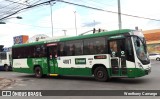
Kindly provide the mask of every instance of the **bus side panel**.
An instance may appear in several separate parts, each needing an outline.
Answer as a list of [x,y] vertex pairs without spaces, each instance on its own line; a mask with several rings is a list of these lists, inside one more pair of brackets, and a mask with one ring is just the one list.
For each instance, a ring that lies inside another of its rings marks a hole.
[[28,73],[32,74],[33,72],[28,68],[13,68],[13,71],[16,72],[24,73]]
[[36,66],[40,66],[42,68],[43,74],[48,74],[48,69],[47,58],[28,58],[27,60],[27,64],[31,70],[33,74],[34,72],[34,67]]
[[135,63],[134,62],[126,61],[127,71],[127,76],[130,78],[134,78],[135,76]]
[[86,76],[92,76],[92,71],[91,73],[92,69],[90,68],[59,68],[59,74],[62,75],[73,75]]
[[126,64],[127,62],[127,74],[129,78],[141,77],[146,75],[145,70],[144,70],[140,68],[136,67],[134,62],[127,61]]
[[29,66],[27,63],[27,58],[23,58],[25,59],[13,59],[13,71],[17,72],[26,73],[33,73],[33,71]]
[[60,75],[73,75],[86,76],[90,76],[94,75],[92,73],[92,67],[96,64],[101,64],[105,66],[107,68],[109,68],[109,58],[107,54],[106,56],[108,59],[94,59],[94,56],[98,56],[96,55],[83,55],[81,56],[75,56],[61,57],[57,59],[58,65],[58,70]]
[[0,71],[3,71],[4,70],[4,66],[2,65],[0,65]]

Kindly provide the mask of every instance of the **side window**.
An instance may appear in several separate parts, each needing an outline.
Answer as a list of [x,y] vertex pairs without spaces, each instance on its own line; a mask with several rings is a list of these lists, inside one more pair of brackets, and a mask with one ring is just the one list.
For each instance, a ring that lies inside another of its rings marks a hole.
[[42,57],[46,57],[47,56],[46,53],[46,46],[45,45],[41,45],[41,53]]
[[116,53],[118,50],[117,42],[115,41],[110,41],[109,43],[110,53],[111,55],[114,51]]
[[59,42],[58,51],[58,56],[66,56],[65,44],[66,43],[62,42],[60,44]]
[[46,55],[46,49],[45,45],[38,45],[34,46],[23,47],[17,48],[13,48],[12,51],[13,57],[12,55],[13,59],[24,58],[32,58],[41,57],[45,57]]
[[104,50],[106,50],[105,45],[105,38],[101,37],[97,38],[88,39],[84,40],[84,54],[88,55],[97,54],[103,54],[107,51]]
[[6,52],[2,53],[4,52],[0,53],[0,59],[3,59],[1,60],[7,59],[7,57]]
[[40,53],[40,46],[38,44],[35,48],[35,54],[34,52],[35,56],[35,57],[39,57]]
[[22,50],[21,49],[23,48],[13,48],[13,52],[12,50],[13,54],[13,59],[15,59],[22,58],[22,54],[21,56]]
[[129,36],[128,38],[126,38],[125,42],[126,48],[126,52],[127,60],[134,62],[134,56],[132,44],[131,39]]
[[18,48],[18,53],[17,51],[18,57],[19,58],[23,58],[24,54],[22,53],[24,52],[23,47],[22,48]]
[[35,56],[33,55],[34,53],[34,46],[28,46],[30,47],[26,47],[26,51],[27,50],[25,54],[27,54],[24,56],[30,58]]
[[34,53],[35,55],[33,56],[38,57],[42,57],[46,56],[45,51],[46,49],[44,45],[39,45],[35,46],[35,48],[34,52],[36,53]]
[[81,40],[77,40],[75,41],[70,41],[66,42],[66,44],[67,56],[81,55],[83,54],[83,41]]
[[94,43],[92,39],[87,39],[85,40],[84,41],[84,54],[86,55],[95,54],[96,49],[95,48]]
[[74,56],[75,54],[75,45],[73,41],[68,41],[67,43],[66,41],[66,46],[67,56]]
[[16,48],[12,48],[12,58],[15,59],[17,58],[16,55],[17,57],[16,52]]
[[75,55],[82,55],[83,53],[83,41],[81,40],[77,40],[79,41],[75,41]]
[[104,54],[106,52],[105,43],[105,38],[101,38],[103,37],[95,39],[95,44],[96,50],[96,54]]

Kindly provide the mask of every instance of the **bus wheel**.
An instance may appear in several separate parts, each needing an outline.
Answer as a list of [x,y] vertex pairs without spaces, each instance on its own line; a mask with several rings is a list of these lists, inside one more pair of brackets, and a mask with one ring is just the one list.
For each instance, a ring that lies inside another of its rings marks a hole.
[[10,70],[9,69],[8,65],[4,65],[4,70],[6,71]]
[[158,61],[160,61],[160,58],[159,57],[155,59]]
[[40,78],[43,76],[42,70],[41,67],[35,67],[34,71],[35,73],[35,77]]
[[102,67],[97,67],[94,71],[94,76],[96,80],[101,81],[105,81],[109,80],[107,73],[107,72],[106,68]]

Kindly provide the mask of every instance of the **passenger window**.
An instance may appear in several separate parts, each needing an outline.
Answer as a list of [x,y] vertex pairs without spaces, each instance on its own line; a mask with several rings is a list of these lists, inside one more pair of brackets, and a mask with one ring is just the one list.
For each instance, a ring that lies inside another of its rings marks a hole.
[[81,55],[83,54],[83,41],[81,40],[75,40],[77,41],[72,41],[66,42],[66,46],[67,54],[68,56]]
[[60,44],[59,42],[58,51],[58,56],[66,56],[65,43],[61,42]]
[[84,54],[86,55],[99,54],[104,54],[106,52],[105,43],[105,38],[101,37],[97,38],[88,39],[84,40]]

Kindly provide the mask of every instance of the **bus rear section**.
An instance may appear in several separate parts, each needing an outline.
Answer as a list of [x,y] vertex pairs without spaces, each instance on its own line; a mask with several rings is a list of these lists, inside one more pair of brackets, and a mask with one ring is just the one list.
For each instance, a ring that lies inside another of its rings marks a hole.
[[7,71],[12,70],[11,59],[11,53],[9,52],[0,52],[0,70],[5,71]]

